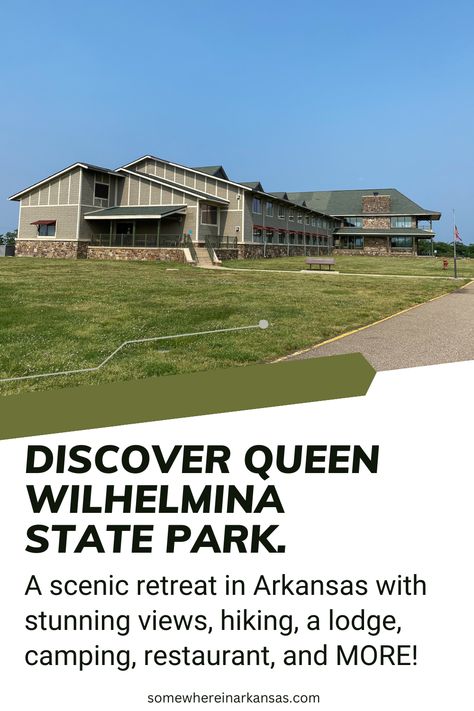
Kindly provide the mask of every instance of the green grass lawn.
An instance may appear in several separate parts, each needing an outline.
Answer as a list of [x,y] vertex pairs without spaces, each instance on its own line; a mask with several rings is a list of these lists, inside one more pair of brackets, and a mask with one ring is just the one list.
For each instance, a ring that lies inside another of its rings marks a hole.
[[[380,257],[358,256],[335,255],[335,265],[334,269],[343,273],[419,275],[423,276],[453,276],[453,258],[448,258],[449,266],[447,270],[443,270],[443,259],[427,257]],[[249,269],[279,269],[299,271],[306,268],[304,256],[287,258],[248,260],[240,260],[224,261],[224,266]],[[474,259],[458,259],[458,276],[465,278],[474,278]]]
[[261,319],[269,319],[270,329],[204,336],[127,347],[99,372],[80,376],[48,378],[0,384],[1,394],[109,381],[126,380],[267,361],[319,342],[458,287],[460,282],[433,280],[382,280],[360,277],[338,277],[325,278],[245,271],[209,271],[186,266],[144,262],[107,262],[56,260],[32,258],[2,258],[0,262],[0,378],[95,366],[124,340],[254,324]]

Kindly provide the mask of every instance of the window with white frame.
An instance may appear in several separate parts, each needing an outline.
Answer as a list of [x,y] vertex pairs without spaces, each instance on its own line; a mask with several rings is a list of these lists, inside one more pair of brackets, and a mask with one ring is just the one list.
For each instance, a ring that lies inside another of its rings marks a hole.
[[262,243],[263,241],[263,230],[260,228],[253,228],[253,242],[257,242]]
[[284,219],[286,215],[286,211],[284,206],[280,204],[278,207],[278,218],[280,219]]
[[294,218],[295,214],[293,209],[291,209],[290,208],[288,217],[289,221],[294,221]]
[[56,234],[56,222],[52,221],[46,222],[47,221],[42,221],[37,224],[37,237],[54,237]]
[[303,222],[303,218],[302,213],[298,212],[297,215],[297,221],[298,223],[302,223]]
[[270,201],[266,201],[265,206],[265,212],[266,216],[271,217],[273,217],[273,203]]
[[281,244],[285,244],[286,238],[286,233],[284,230],[280,230],[278,234],[279,242]]
[[311,224],[313,227],[316,226],[316,220],[315,216],[312,216],[311,219]]
[[266,238],[266,242],[268,243],[272,243],[273,241],[273,234],[274,236],[273,230],[266,230],[265,236]]
[[305,223],[306,225],[310,225],[310,216],[309,214],[305,216]]
[[262,202],[260,198],[254,197],[252,201],[252,212],[255,214],[262,214]]

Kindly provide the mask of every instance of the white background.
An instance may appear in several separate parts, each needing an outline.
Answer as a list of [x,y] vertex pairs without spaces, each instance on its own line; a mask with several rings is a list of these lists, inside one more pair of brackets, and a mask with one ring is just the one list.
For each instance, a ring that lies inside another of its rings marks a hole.
[[[147,694],[192,693],[320,694],[320,708],[341,711],[349,708],[366,710],[471,708],[473,618],[472,613],[472,515],[474,362],[378,373],[366,397],[56,435],[0,442],[1,472],[2,596],[1,661],[3,709],[50,711],[107,708],[126,711],[157,707],[147,703]],[[106,483],[146,483],[175,485],[189,483],[198,490],[206,483],[254,484],[263,490],[265,483],[243,469],[243,454],[250,445],[341,444],[381,445],[378,475],[271,474],[285,508],[285,514],[165,515],[154,517],[43,515],[32,515],[26,495],[25,483],[103,483],[104,475],[25,475],[26,447],[32,442],[55,447],[59,444],[118,445],[228,444],[232,450],[231,475],[114,475]],[[262,572],[268,577],[367,580],[372,593],[364,597],[225,597],[76,598],[24,596],[26,583],[33,572],[46,587],[50,579],[124,577],[128,579],[169,577],[202,578],[229,574],[254,583]],[[156,523],[158,531],[153,555],[25,553],[26,528],[33,523],[72,523],[82,526],[88,523]],[[216,633],[140,632],[133,620],[131,634],[26,632],[24,615],[42,610],[50,612],[94,612],[108,612],[205,613]],[[225,524],[280,524],[274,541],[287,544],[284,555],[188,553],[186,545],[175,555],[164,554],[164,531],[170,522],[185,523],[197,531],[206,523]],[[336,666],[330,652],[327,666],[287,668],[280,661],[282,649],[317,649],[326,642],[331,649],[339,644],[417,644],[417,666]],[[260,648],[265,644],[271,648],[276,669],[240,667],[142,667],[142,649],[199,648]],[[25,649],[92,648],[97,644],[110,649],[131,648],[138,663],[134,671],[90,667],[82,672],[61,667],[25,667]],[[325,622],[319,632],[304,631],[305,616],[318,613],[324,621],[330,606],[339,612],[394,614],[402,628],[401,634],[385,633],[373,638],[362,632],[327,633]],[[218,633],[219,611],[245,608],[294,616],[301,632],[288,638],[276,632]],[[427,596],[382,598],[375,594],[374,579],[415,574],[427,581]]]

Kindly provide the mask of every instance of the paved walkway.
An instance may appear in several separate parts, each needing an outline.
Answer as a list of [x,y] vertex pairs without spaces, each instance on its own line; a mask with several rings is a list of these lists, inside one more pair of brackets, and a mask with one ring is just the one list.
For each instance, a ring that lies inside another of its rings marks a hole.
[[[270,273],[274,273],[290,275],[299,275],[330,276],[364,277],[384,278],[407,279],[430,279],[434,280],[445,279],[454,279],[454,277],[447,275],[429,275],[419,274],[415,275],[399,274],[367,273],[343,272],[324,270],[287,270],[248,268],[236,268],[212,265],[210,268],[218,269],[228,271],[248,273],[249,272]],[[459,277],[465,279],[470,277]]]
[[377,371],[436,364],[474,359],[474,281],[465,287],[446,295],[343,337],[339,337],[303,352],[288,357],[289,360],[358,352],[362,353]]

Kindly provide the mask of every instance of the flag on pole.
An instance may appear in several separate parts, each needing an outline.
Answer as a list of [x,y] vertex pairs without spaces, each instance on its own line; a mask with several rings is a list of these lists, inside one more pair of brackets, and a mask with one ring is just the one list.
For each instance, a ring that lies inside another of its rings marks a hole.
[[454,235],[456,240],[461,241],[462,241],[462,237],[461,239],[457,226],[455,224],[454,231]]

